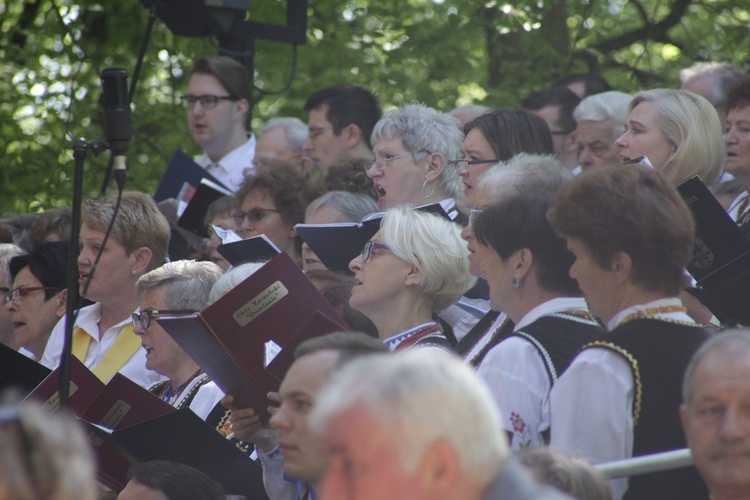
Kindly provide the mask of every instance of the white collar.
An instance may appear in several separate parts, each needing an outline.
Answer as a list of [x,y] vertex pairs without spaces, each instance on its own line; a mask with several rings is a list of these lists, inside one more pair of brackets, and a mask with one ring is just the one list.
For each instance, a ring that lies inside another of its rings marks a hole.
[[528,325],[545,315],[566,310],[587,311],[588,309],[584,298],[580,297],[557,297],[549,300],[538,305],[529,311],[516,325],[516,330]]
[[679,311],[665,312],[652,311],[659,308],[679,307],[684,306],[678,297],[669,297],[667,298],[659,299],[642,304],[634,305],[620,311],[607,323],[607,328],[611,331],[622,323],[625,318],[635,313],[641,313],[651,318],[666,319],[677,321],[695,322],[687,313]]

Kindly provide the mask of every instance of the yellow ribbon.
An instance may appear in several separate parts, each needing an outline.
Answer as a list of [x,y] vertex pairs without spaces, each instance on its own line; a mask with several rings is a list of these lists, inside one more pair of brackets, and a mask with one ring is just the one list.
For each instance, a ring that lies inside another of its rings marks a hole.
[[[141,340],[134,332],[132,324],[128,323],[121,330],[112,346],[107,351],[102,358],[100,362],[92,371],[102,382],[107,383],[127,362],[141,346]],[[73,341],[72,352],[74,356],[82,362],[84,362],[91,341],[91,336],[81,328],[77,327],[73,334]]]

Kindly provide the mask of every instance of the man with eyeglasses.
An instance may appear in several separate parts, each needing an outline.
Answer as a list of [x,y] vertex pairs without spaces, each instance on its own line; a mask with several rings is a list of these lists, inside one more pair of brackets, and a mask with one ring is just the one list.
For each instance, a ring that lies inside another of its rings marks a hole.
[[208,56],[198,60],[192,68],[186,94],[181,98],[186,107],[189,130],[192,139],[204,149],[204,154],[194,160],[231,190],[236,192],[243,179],[243,172],[249,168],[254,170],[253,161],[256,140],[253,135],[247,132],[246,121],[252,102],[252,84],[244,67],[232,58],[224,56]]
[[574,110],[581,100],[576,94],[566,87],[550,87],[536,91],[522,100],[522,107],[543,118],[550,128],[555,152],[563,161],[564,166],[569,170],[574,170],[577,166],[577,145],[575,139],[576,122],[573,116]]
[[374,126],[381,117],[382,111],[375,95],[366,88],[352,84],[341,84],[320,90],[312,94],[306,101],[304,109],[309,112],[308,127],[308,137],[303,146],[315,163],[315,167],[324,171],[333,166],[364,160],[372,161],[373,157],[370,139]]

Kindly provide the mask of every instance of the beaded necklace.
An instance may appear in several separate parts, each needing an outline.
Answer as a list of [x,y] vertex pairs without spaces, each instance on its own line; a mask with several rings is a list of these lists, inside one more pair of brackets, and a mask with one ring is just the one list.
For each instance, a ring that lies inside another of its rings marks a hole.
[[179,386],[175,390],[173,387],[172,380],[168,383],[165,389],[160,396],[163,400],[171,404],[176,401],[188,385],[191,382],[198,376],[203,373],[200,367],[188,380]]

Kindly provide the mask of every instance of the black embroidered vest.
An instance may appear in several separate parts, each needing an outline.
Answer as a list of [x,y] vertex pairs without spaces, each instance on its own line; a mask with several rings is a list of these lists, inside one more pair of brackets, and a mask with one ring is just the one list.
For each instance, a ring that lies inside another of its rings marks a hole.
[[[687,447],[679,416],[679,407],[682,401],[681,392],[683,374],[692,355],[709,336],[708,332],[698,325],[647,318],[641,318],[619,325],[602,339],[583,347],[602,347],[610,349],[621,355],[631,367],[634,380],[633,420],[634,430],[633,457],[683,448]],[[686,500],[708,499],[708,492],[695,467],[690,466],[668,471],[632,476],[629,480],[629,486],[623,498],[637,500],[677,498]]]

